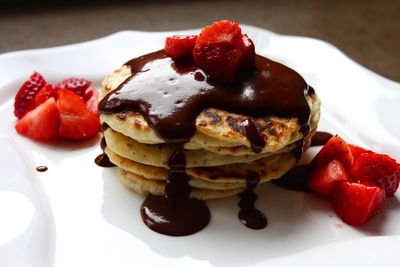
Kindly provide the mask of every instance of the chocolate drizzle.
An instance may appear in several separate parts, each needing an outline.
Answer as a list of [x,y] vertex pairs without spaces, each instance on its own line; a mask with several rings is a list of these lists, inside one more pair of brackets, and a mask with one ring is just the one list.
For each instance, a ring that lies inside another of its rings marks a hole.
[[44,172],[48,170],[48,167],[46,166],[40,166],[36,167],[36,170],[39,172]]
[[313,136],[311,140],[311,146],[322,146],[326,144],[329,139],[333,137],[333,135],[327,132],[317,131]]
[[[174,144],[176,148],[168,162],[169,170],[164,197],[148,195],[141,208],[142,219],[151,230],[168,235],[187,235],[197,232],[207,225],[210,219],[210,214],[205,202],[189,198],[191,188],[188,184],[188,178],[185,171],[186,161],[183,152],[183,145],[191,139],[196,129],[195,121],[200,112],[210,107],[216,108],[230,112],[260,118],[272,115],[283,117],[297,117],[302,131],[306,136],[309,132],[310,109],[304,96],[314,92],[299,74],[283,65],[260,56],[256,56],[256,69],[250,73],[238,75],[237,80],[230,84],[220,84],[209,77],[189,59],[175,61],[165,55],[164,51],[160,50],[128,61],[125,65],[131,69],[132,74],[117,88],[106,95],[99,104],[99,112],[104,113],[117,113],[129,111],[140,112],[149,125],[161,139],[170,144]],[[264,228],[267,223],[265,216],[253,206],[257,197],[253,190],[259,182],[260,178],[256,172],[250,172],[247,182],[247,188],[241,195],[239,218],[247,226],[254,229]],[[245,119],[239,126],[250,143],[253,150],[257,153],[261,152],[265,145],[264,139],[251,119]]]
[[[183,143],[188,142],[195,132],[195,119],[200,112],[208,107],[212,107],[231,112],[256,117],[263,117],[269,115],[274,115],[282,117],[297,117],[303,128],[309,124],[310,110],[305,97],[309,90],[308,85],[300,75],[288,67],[260,56],[256,56],[256,69],[253,73],[244,75],[238,78],[236,82],[228,85],[213,81],[199,68],[195,66],[191,60],[175,61],[165,55],[163,50],[128,61],[125,65],[131,68],[132,75],[128,78],[116,89],[112,91],[103,98],[99,104],[100,113],[118,113],[124,111],[136,111],[141,113],[149,125],[154,129],[158,136],[168,143]],[[200,72],[206,79],[196,79]]]
[[264,229],[267,225],[267,220],[264,214],[260,211],[254,207],[255,202],[257,199],[257,195],[253,191],[256,187],[260,180],[260,175],[256,172],[252,171],[248,173],[247,184],[247,189],[243,192],[239,194],[240,198],[241,198],[238,204],[240,209],[238,216],[239,220],[247,227],[253,229]]

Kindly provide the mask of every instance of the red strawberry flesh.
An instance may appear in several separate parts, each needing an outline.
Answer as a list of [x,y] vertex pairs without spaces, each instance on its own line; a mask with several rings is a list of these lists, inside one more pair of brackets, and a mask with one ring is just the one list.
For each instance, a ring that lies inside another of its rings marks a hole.
[[50,98],[34,109],[25,114],[17,123],[15,127],[18,133],[34,139],[51,139],[56,137],[57,135],[59,123],[59,112],[56,105],[54,98]]
[[57,102],[57,106],[60,112],[60,126],[58,132],[59,136],[64,138],[71,139],[86,139],[91,138],[97,136],[100,129],[100,122],[98,117],[89,110],[86,106],[85,102],[76,94],[67,89],[63,89],[59,91],[59,97]]
[[334,193],[334,208],[339,217],[346,223],[350,225],[361,225],[367,222],[372,217],[379,212],[384,205],[386,198],[385,192],[381,187],[369,184],[350,182],[339,182],[335,184]]
[[340,137],[336,135],[329,140],[322,148],[319,152],[314,158],[311,162],[310,165],[312,169],[316,169],[327,164],[328,163],[333,160],[337,160],[342,163],[343,166],[348,170],[350,169],[354,161],[353,157],[352,152],[349,145]]
[[310,170],[308,177],[308,184],[309,188],[316,192],[325,196],[332,196],[334,186],[336,182],[341,181],[346,181],[350,180],[346,171],[342,164],[337,160],[333,160],[325,165],[318,168],[319,169]]
[[38,72],[34,72],[27,81],[24,82],[17,93],[15,97],[14,104],[14,115],[19,119],[21,119],[25,113],[34,108],[32,105],[36,95],[42,87],[44,87],[47,83],[42,76]]
[[174,59],[190,56],[192,56],[192,51],[195,45],[197,37],[197,35],[172,35],[174,36],[167,37],[165,43],[165,47],[164,49],[166,54]]
[[384,188],[386,192],[387,196],[393,196],[399,186],[400,178],[400,165],[393,159],[386,155],[371,152],[367,153],[364,153],[358,156],[358,157],[351,169],[352,177],[356,180],[370,182],[380,186]]
[[86,92],[86,90],[90,87],[91,83],[91,82],[85,79],[79,78],[68,78],[56,84],[56,87],[60,89],[64,89],[62,88],[68,89],[80,96],[83,97]]

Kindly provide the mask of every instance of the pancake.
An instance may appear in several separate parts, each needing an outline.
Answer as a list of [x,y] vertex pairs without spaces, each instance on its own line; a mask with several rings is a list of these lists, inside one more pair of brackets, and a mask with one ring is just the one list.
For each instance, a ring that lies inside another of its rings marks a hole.
[[[294,166],[297,161],[293,152],[287,152],[273,155],[263,159],[249,163],[242,163],[232,164],[215,167],[203,167],[187,168],[186,172],[189,176],[189,181],[193,180],[193,187],[198,188],[205,188],[218,190],[225,189],[229,189],[245,187],[249,171],[256,171],[260,176],[260,182],[263,183],[280,177]],[[166,181],[168,174],[168,169],[142,164],[123,157],[114,152],[107,146],[104,151],[109,157],[110,161],[120,168],[149,180]]]
[[[118,175],[122,183],[131,190],[137,193],[145,196],[149,194],[159,196],[163,196],[165,191],[165,182],[162,181],[150,180],[138,175],[126,171],[122,169],[118,169]],[[193,188],[190,194],[190,198],[194,198],[202,200],[215,199],[225,198],[236,195],[244,190],[245,188],[240,189],[222,190],[203,189]]]
[[[197,117],[196,122],[196,130],[195,134],[190,141],[185,144],[184,148],[190,150],[207,150],[217,154],[230,155],[250,155],[254,153],[248,140],[240,124],[250,117],[212,108],[204,109]],[[281,118],[274,116],[259,118],[251,118],[265,142],[265,145],[261,153],[266,153],[278,151],[288,145],[300,140],[304,137],[297,118]],[[137,112],[121,112],[123,113],[105,114],[100,114],[101,120],[109,125],[113,130],[144,144],[162,144],[164,142],[147,123],[141,114]],[[116,88],[131,75],[130,69],[125,65],[111,74],[102,82],[101,99],[108,93]],[[306,97],[311,110],[311,115],[310,124],[312,129],[316,128],[320,114],[320,103],[318,98],[314,93]]]
[[[151,145],[140,143],[122,134],[117,132],[110,128],[108,128],[102,132],[107,144],[107,145],[111,150],[124,157],[143,164],[159,167],[169,168],[167,166],[168,160],[173,153],[175,149],[174,145],[164,144]],[[241,156],[227,155],[222,155],[210,152],[206,150],[184,150],[183,152],[186,158],[186,167],[200,167],[217,166],[236,163],[252,162],[269,156],[275,154],[291,151],[297,148],[301,144],[293,143],[278,151],[269,153],[261,153]]]

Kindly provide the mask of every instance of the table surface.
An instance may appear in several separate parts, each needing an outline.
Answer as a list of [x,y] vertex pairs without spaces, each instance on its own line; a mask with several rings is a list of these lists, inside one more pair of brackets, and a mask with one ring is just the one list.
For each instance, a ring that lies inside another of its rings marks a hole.
[[330,42],[350,57],[364,66],[388,78],[400,82],[400,0],[364,1],[319,1],[315,0],[303,1],[280,1],[276,0],[264,1],[178,1],[118,1],[114,3],[87,1],[77,4],[72,1],[56,5],[50,3],[38,5],[34,2],[20,0],[9,3],[3,2],[0,12],[0,53],[24,49],[48,47],[84,41],[108,35],[121,30],[134,30],[153,31],[176,30],[202,27],[220,19],[229,19],[263,28],[282,34],[314,37]]

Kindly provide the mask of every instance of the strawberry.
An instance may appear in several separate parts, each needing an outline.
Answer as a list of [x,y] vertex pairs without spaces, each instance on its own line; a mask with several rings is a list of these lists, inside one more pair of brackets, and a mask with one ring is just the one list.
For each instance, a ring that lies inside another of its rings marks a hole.
[[216,44],[214,43],[210,43],[199,46],[195,46],[193,51],[193,55],[196,65],[200,67],[209,75],[213,78],[221,82],[226,83],[232,82],[235,78],[237,70],[239,66],[241,57],[241,51],[238,49],[233,49],[229,44],[225,43]]
[[165,42],[165,46],[164,49],[166,54],[174,59],[176,59],[182,57],[190,56],[192,55],[192,51],[195,45],[197,37],[197,35],[172,35],[174,36],[167,37]]
[[245,34],[243,34],[239,43],[240,50],[242,51],[240,67],[241,69],[246,70],[254,69],[255,67],[255,56],[256,56],[255,52],[255,48],[254,44],[250,38]]
[[71,139],[87,139],[93,137],[97,135],[100,129],[100,123],[99,118],[88,109],[85,104],[83,100],[78,95],[67,89],[61,89],[59,92],[59,96],[57,102],[57,106],[59,110],[60,114],[60,124],[58,132],[59,136],[64,138]]
[[364,153],[359,156],[352,167],[351,170],[352,175],[355,180],[364,181],[370,182],[380,186],[385,190],[387,196],[393,196],[397,189],[399,185],[400,179],[400,165],[393,159],[386,155],[370,152],[368,153]]
[[333,202],[335,211],[344,222],[350,225],[361,225],[365,223],[373,216],[379,212],[384,205],[386,198],[385,192],[381,187],[365,183],[345,182],[336,183],[333,191],[334,195]]
[[33,108],[32,103],[35,97],[39,90],[47,84],[43,77],[38,73],[34,72],[29,78],[28,80],[24,82],[17,93],[15,97],[14,104],[14,113],[17,118],[20,119],[24,116],[23,115]]
[[349,144],[349,146],[352,152],[354,159],[355,161],[361,154],[368,153],[375,153],[370,150],[365,149],[358,146],[352,145],[353,144]]
[[352,152],[349,145],[340,137],[337,135],[328,140],[328,141],[314,158],[310,164],[311,169],[317,169],[321,166],[325,165],[331,161],[335,159],[342,163],[342,164],[348,171],[352,165],[354,161],[353,157]]
[[309,172],[308,179],[308,184],[309,188],[318,193],[327,196],[332,196],[333,189],[336,182],[341,181],[346,181],[350,180],[348,177],[347,173],[342,164],[337,160],[332,160],[327,164],[320,167],[319,168]]
[[50,98],[34,109],[25,114],[17,123],[15,126],[17,132],[28,137],[36,139],[51,139],[56,137],[58,131],[59,121],[59,112],[54,98]]
[[76,78],[67,78],[56,84],[56,87],[60,89],[66,88],[72,91],[78,95],[82,97],[83,97],[87,89],[90,87],[91,83],[90,81],[84,79]]
[[193,57],[195,64],[201,68],[214,79],[226,83],[230,82],[234,80],[241,61],[242,53],[240,45],[241,37],[242,37],[241,30],[238,24],[235,22],[224,20],[222,21],[213,23],[212,25],[204,28],[198,37],[193,52]]
[[47,85],[40,89],[35,97],[33,102],[33,106],[36,107],[43,103],[48,99],[52,97],[56,100],[58,96],[57,92],[57,88],[50,84],[47,84]]
[[98,115],[98,105],[99,93],[97,90],[93,89],[87,91],[83,99],[85,103],[87,108],[93,113],[97,115]]
[[241,29],[238,23],[226,20],[221,20],[223,21],[215,22],[210,26],[205,27],[201,32],[196,41],[196,46],[209,43],[227,43],[233,45],[231,46],[236,46],[240,40],[242,35],[241,33]]

